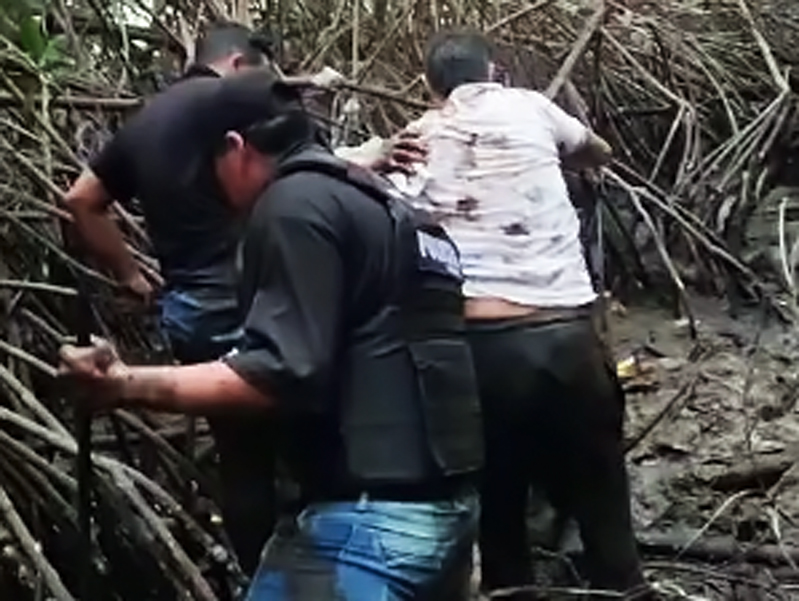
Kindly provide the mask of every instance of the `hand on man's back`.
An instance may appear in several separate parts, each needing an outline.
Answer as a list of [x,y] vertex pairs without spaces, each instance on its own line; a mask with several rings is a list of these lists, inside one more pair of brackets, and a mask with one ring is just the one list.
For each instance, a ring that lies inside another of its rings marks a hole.
[[408,130],[404,130],[387,141],[384,154],[372,167],[376,171],[383,173],[401,172],[410,175],[415,172],[414,164],[427,162],[427,149],[421,141],[419,134]]

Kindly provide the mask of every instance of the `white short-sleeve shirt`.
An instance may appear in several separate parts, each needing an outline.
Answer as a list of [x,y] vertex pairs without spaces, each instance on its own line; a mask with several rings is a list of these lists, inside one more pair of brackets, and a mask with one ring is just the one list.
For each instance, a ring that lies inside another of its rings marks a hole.
[[466,283],[463,289],[468,298],[498,298],[519,304],[540,307],[566,307],[587,304],[596,298],[582,252],[577,214],[570,200],[560,166],[560,155],[575,150],[586,141],[589,130],[540,93],[524,89],[506,88],[496,83],[465,84],[454,90],[442,108],[429,111],[408,127],[419,132],[430,153],[426,165],[420,165],[415,177],[392,176],[394,183],[412,194],[424,191],[422,207],[437,216],[460,249]]

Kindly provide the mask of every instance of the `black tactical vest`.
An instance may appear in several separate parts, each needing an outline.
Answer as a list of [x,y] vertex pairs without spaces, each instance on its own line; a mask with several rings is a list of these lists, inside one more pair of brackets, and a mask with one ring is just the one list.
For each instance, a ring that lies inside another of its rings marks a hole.
[[335,462],[334,474],[316,474],[313,480],[329,480],[322,488],[368,490],[373,486],[427,483],[476,472],[482,467],[483,451],[481,416],[471,353],[464,335],[462,276],[458,250],[442,228],[426,213],[415,209],[401,193],[374,174],[323,152],[297,157],[279,170],[279,178],[300,171],[316,171],[349,183],[382,204],[392,218],[396,252],[393,291],[383,306],[369,317],[360,316],[347,325],[347,335],[341,354],[338,385],[340,458]]

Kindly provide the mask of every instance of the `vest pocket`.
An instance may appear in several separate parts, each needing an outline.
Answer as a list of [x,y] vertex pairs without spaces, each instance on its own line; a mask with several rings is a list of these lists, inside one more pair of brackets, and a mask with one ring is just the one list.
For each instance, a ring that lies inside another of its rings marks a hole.
[[447,476],[476,470],[481,467],[483,451],[481,415],[471,352],[467,342],[455,339],[440,338],[409,342],[409,350],[416,372],[424,421],[431,452],[437,467]]

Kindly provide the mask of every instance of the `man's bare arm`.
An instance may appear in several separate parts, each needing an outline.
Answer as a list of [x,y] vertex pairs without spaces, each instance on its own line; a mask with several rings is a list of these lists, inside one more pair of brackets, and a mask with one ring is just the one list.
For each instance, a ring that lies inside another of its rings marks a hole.
[[564,168],[571,170],[579,171],[585,169],[591,169],[600,167],[610,162],[613,154],[612,149],[609,143],[592,131],[589,131],[585,143],[581,145],[573,152],[562,156],[562,163]]
[[144,366],[128,367],[114,375],[115,385],[119,391],[119,401],[124,406],[149,409],[156,411],[194,415],[208,415],[218,412],[262,410],[271,406],[271,400],[244,380],[225,363],[218,361],[203,364],[182,366]]
[[75,182],[65,196],[64,201],[74,219],[76,228],[89,252],[114,273],[115,277],[126,287],[139,296],[147,298],[152,292],[152,288],[142,274],[134,258],[127,248],[122,233],[112,218],[109,210],[112,200],[102,183],[90,170],[86,170]]
[[273,405],[273,399],[248,383],[224,362],[218,361],[186,366],[130,366],[121,361],[113,346],[105,340],[95,340],[93,346],[80,348],[67,345],[60,350],[60,373],[93,392],[91,400],[97,410],[125,407],[175,413],[202,415],[233,411],[262,410]]

